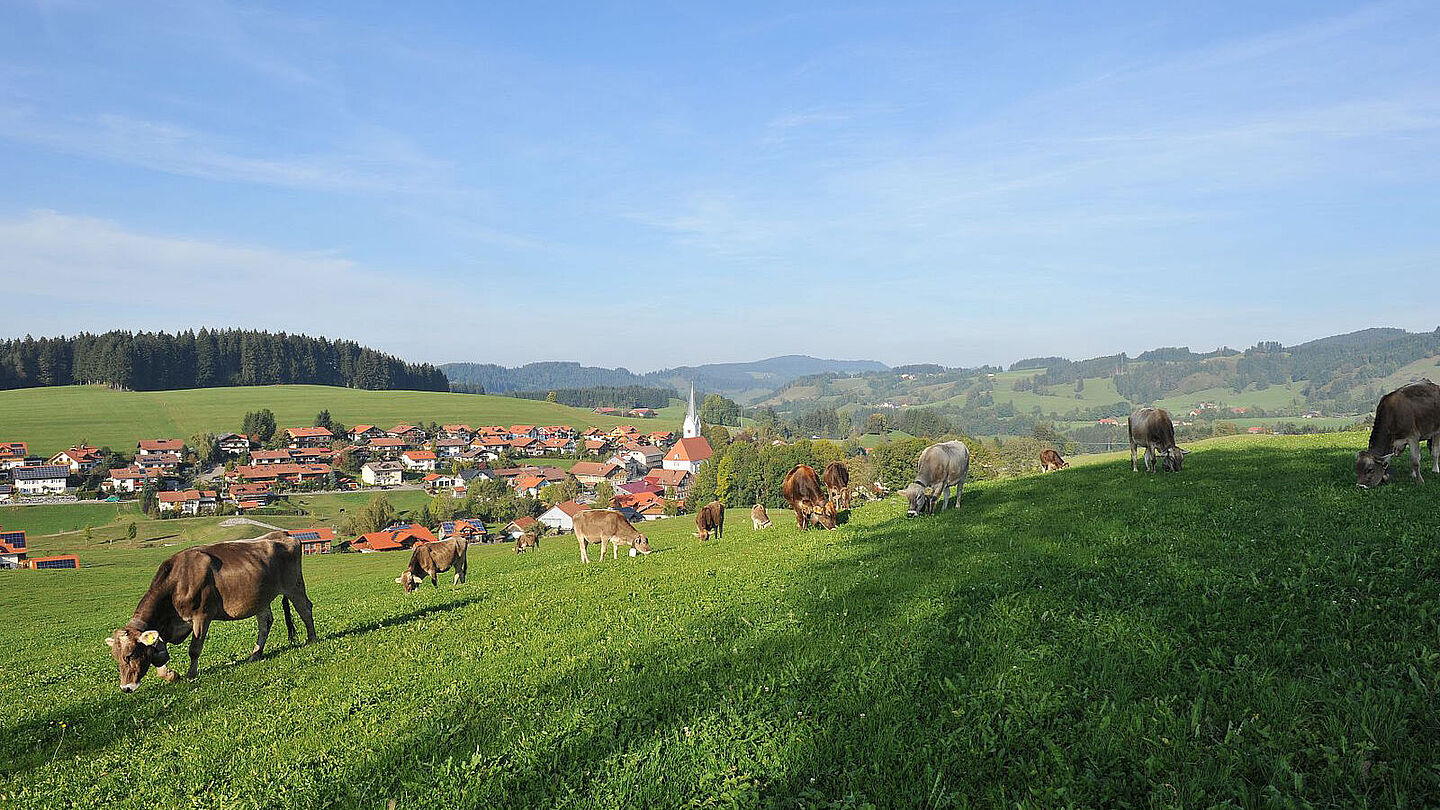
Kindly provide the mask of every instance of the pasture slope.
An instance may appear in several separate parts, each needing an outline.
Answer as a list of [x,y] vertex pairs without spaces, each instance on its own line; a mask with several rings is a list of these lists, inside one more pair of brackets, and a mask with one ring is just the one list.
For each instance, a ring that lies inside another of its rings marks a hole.
[[311,425],[318,411],[328,408],[333,418],[349,427],[362,422],[387,428],[410,419],[441,423],[569,425],[578,428],[632,424],[642,428],[678,430],[684,409],[672,404],[653,419],[631,419],[603,416],[587,410],[546,402],[496,396],[412,391],[375,391],[312,385],[280,385],[135,392],[115,391],[102,386],[67,386],[0,391],[0,440],[27,441],[34,453],[50,455],[82,440],[121,451],[132,450],[139,439],[162,437],[188,438],[199,432],[239,431],[245,412],[267,408],[274,412],[278,428]]
[[1134,475],[1122,461],[970,486],[959,511],[906,521],[896,499],[860,507],[839,531],[798,533],[788,513],[757,538],[741,508],[730,512],[726,539],[700,545],[688,517],[648,525],[657,553],[582,567],[571,537],[518,557],[505,548],[473,548],[469,584],[403,595],[394,583],[403,555],[336,555],[305,560],[321,641],[300,649],[272,633],[272,657],[257,664],[233,663],[250,650],[254,622],[216,625],[197,682],[166,685],[150,677],[135,696],[120,695],[103,637],[127,618],[166,549],[97,551],[79,573],[9,573],[0,587],[0,666],[11,685],[1,723],[0,804],[9,807],[385,807],[647,807],[1140,806],[1415,807],[1439,805],[1440,549],[1435,526],[1440,480],[1360,492],[1352,480],[1355,435],[1262,439],[1197,449],[1180,475]]

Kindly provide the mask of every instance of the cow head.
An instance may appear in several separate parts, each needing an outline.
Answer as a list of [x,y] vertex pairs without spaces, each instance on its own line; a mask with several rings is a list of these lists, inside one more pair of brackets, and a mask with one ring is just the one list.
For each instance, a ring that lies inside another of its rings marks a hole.
[[1393,454],[1378,455],[1366,450],[1357,452],[1356,462],[1357,486],[1366,489],[1378,486],[1390,480],[1390,461]]
[[423,577],[416,577],[408,568],[394,581],[402,585],[405,593],[411,593],[424,581]]
[[1163,469],[1168,472],[1178,472],[1182,469],[1184,457],[1189,451],[1181,449],[1177,446],[1172,446],[1164,451],[1162,455]]
[[928,512],[931,504],[935,500],[935,495],[932,489],[922,486],[918,481],[900,491],[907,498],[907,517],[914,517],[920,514]]
[[631,556],[638,554],[650,554],[652,550],[647,537],[640,533],[631,543]]
[[128,626],[117,630],[105,640],[118,664],[121,692],[131,693],[138,689],[141,680],[150,666],[163,667],[168,663],[169,655],[166,643],[155,630],[139,631]]

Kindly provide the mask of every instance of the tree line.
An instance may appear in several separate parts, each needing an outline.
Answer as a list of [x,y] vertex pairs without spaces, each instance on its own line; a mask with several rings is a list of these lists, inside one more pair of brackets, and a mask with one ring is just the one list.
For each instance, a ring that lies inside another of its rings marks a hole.
[[450,386],[443,372],[429,364],[414,364],[350,341],[250,330],[200,330],[175,333],[112,331],[101,334],[83,333],[73,336],[9,339],[0,341],[0,389],[87,384],[101,384],[124,390],[155,390],[273,384],[318,384],[374,390],[400,389],[405,390],[448,391]]
[[560,388],[544,390],[512,392],[508,396],[533,400],[546,400],[569,406],[585,408],[610,407],[626,410],[634,408],[645,408],[658,409],[666,407],[675,395],[674,390],[641,386],[597,386],[584,388]]

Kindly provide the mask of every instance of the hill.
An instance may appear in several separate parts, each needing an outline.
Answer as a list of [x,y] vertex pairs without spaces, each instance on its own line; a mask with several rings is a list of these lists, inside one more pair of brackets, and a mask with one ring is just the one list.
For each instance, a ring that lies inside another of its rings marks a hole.
[[288,646],[277,622],[267,661],[240,664],[255,638],[252,621],[214,625],[196,683],[162,684],[151,674],[136,695],[122,695],[101,639],[128,618],[157,564],[174,549],[91,551],[81,572],[3,574],[0,611],[27,619],[0,626],[0,667],[15,683],[0,728],[9,745],[0,773],[6,806],[385,806],[409,807],[940,806],[1434,806],[1440,799],[1433,769],[1440,670],[1433,650],[1440,548],[1420,526],[1440,507],[1440,489],[1403,483],[1368,492],[1355,488],[1349,464],[1361,435],[1207,442],[1177,475],[1133,475],[1122,461],[970,486],[959,511],[907,521],[896,499],[859,508],[838,532],[797,532],[787,514],[756,538],[742,510],[730,510],[725,540],[699,544],[686,518],[645,525],[657,553],[581,566],[572,540],[547,541],[533,554],[476,546],[467,584],[404,595],[393,581],[404,558],[383,554],[307,558],[305,574],[322,639],[309,647]]
[[451,363],[440,366],[453,384],[481,386],[488,394],[551,389],[630,386],[662,386],[679,391],[687,391],[691,381],[703,392],[723,393],[735,397],[753,396],[757,393],[773,391],[798,377],[822,373],[845,373],[886,370],[885,365],[874,361],[827,360],[801,355],[791,355],[752,362],[712,364],[672,368],[643,374],[635,374],[623,368],[612,369],[582,366],[571,362],[544,362],[509,368],[491,364]]
[[[102,386],[69,386],[0,391],[1,440],[27,441],[35,454],[51,454],[82,440],[96,445],[128,450],[141,438],[170,437],[187,438],[199,432],[239,431],[245,412],[269,407],[280,427],[310,425],[318,411],[328,409],[334,419],[349,426],[363,422],[388,426],[405,421],[465,422],[473,424],[567,424],[577,427],[641,424],[635,420],[601,416],[590,411],[539,401],[496,396],[407,391],[370,391],[324,386],[282,385],[143,392],[116,391]],[[684,411],[673,406],[661,411],[660,417],[642,422],[657,429],[677,429]]]

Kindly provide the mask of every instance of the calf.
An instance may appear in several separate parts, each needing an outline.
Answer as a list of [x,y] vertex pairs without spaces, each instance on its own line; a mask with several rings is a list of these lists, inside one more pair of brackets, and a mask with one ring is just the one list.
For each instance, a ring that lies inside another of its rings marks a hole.
[[1420,440],[1426,440],[1432,457],[1432,471],[1440,475],[1440,456],[1437,452],[1437,445],[1440,441],[1440,387],[1427,379],[1401,387],[1382,397],[1377,408],[1368,448],[1357,453],[1356,462],[1357,484],[1364,489],[1389,481],[1390,459],[1408,444],[1411,459],[1412,477],[1423,485],[1423,477],[1420,472]]
[[301,566],[301,543],[278,531],[253,540],[226,542],[188,548],[163,561],[129,622],[105,640],[119,666],[120,690],[133,693],[152,664],[163,679],[173,681],[177,676],[168,667],[168,644],[178,643],[190,636],[188,677],[197,677],[199,657],[211,622],[258,618],[257,640],[249,660],[260,660],[273,620],[271,605],[277,596],[281,596],[289,639],[294,644],[296,632],[290,608],[292,600],[307,630],[307,644],[316,640],[311,603],[306,593]]
[[539,546],[539,537],[526,532],[519,535],[515,541],[515,552],[519,554]]
[[794,510],[798,527],[803,531],[814,523],[826,529],[836,529],[836,516],[834,504],[828,501],[822,493],[820,481],[812,467],[803,464],[795,466],[785,477],[782,486],[782,494]]
[[847,510],[850,508],[849,473],[847,466],[839,460],[826,465],[823,475],[823,480],[829,497],[839,508]]
[[770,528],[772,524],[769,518],[765,507],[761,504],[756,503],[752,508],[752,528],[757,531],[763,529]]
[[620,513],[610,510],[585,510],[574,516],[574,531],[579,543],[581,562],[590,563],[587,547],[590,543],[597,543],[601,545],[600,561],[604,561],[607,545],[613,550],[612,559],[618,559],[618,547],[622,545],[631,547],[631,555],[651,553],[651,548],[645,535],[641,534]]
[[1184,457],[1189,451],[1183,450],[1176,445],[1174,427],[1169,413],[1164,409],[1145,407],[1136,410],[1129,418],[1127,429],[1132,460],[1132,471],[1138,471],[1136,464],[1137,447],[1146,447],[1144,459],[1147,472],[1156,472],[1155,457],[1157,453],[1161,456],[1163,469],[1172,472],[1181,472]]
[[952,487],[955,491],[955,503],[957,507],[963,495],[963,485],[967,476],[970,454],[967,446],[962,442],[953,440],[930,445],[922,451],[917,460],[917,476],[914,482],[900,492],[907,497],[907,516],[912,517],[921,514],[932,514],[949,506],[949,492]]
[[438,587],[438,574],[453,568],[455,572],[452,585],[463,584],[466,580],[468,542],[459,537],[440,541],[421,543],[414,546],[408,568],[396,581],[402,585],[406,593],[412,593],[429,576],[433,586]]
[[1050,449],[1046,449],[1040,453],[1040,462],[1043,471],[1047,472],[1059,470],[1069,466],[1057,451]]
[[723,539],[723,525],[725,516],[724,505],[717,501],[712,501],[696,512],[697,535],[702,542],[708,540],[712,532],[717,539]]

